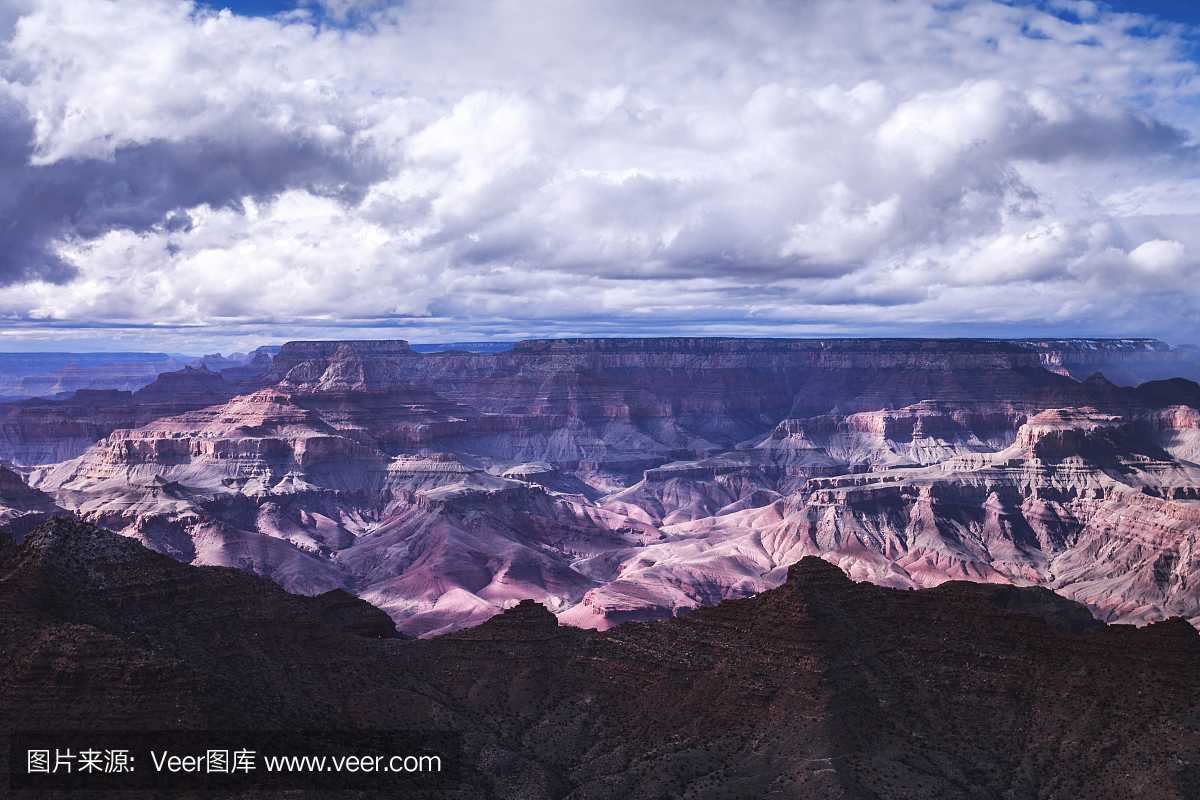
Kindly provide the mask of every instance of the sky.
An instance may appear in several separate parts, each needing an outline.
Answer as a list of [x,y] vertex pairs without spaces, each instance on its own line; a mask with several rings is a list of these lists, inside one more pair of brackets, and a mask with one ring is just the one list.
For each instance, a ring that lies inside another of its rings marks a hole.
[[615,335],[852,336],[1151,336],[1176,344],[1200,342],[1200,8],[1189,2],[834,0],[759,1],[525,0],[263,0],[202,4],[179,0],[0,0],[0,351],[86,349],[228,352],[301,338],[403,338],[420,342]]

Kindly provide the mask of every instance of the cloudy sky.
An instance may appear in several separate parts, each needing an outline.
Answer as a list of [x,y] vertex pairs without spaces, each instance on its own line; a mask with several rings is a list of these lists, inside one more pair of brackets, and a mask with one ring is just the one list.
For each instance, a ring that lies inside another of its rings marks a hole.
[[224,7],[177,0],[0,0],[0,350],[85,348],[224,352],[297,338],[359,337],[443,341],[558,335],[1147,335],[1175,343],[1200,342],[1200,25],[1192,3],[869,0],[722,1],[424,0],[247,0]]

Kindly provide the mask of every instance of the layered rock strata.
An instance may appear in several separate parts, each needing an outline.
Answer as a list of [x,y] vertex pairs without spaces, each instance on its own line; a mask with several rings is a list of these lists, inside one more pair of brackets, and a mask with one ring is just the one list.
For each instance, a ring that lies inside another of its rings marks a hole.
[[622,621],[665,617],[779,585],[793,560],[823,554],[856,577],[896,587],[925,587],[960,579],[1045,586],[1085,602],[1104,619],[1142,624],[1177,614],[1198,622],[1194,506],[1200,503],[1200,386],[1182,379],[1120,388],[1097,374],[1082,382],[1044,370],[1038,352],[1009,343],[971,340],[534,340],[500,353],[417,353],[404,342],[292,342],[279,349],[268,370],[235,386],[203,368],[175,373],[134,395],[78,395],[70,403],[22,405],[0,421],[0,440],[22,455],[27,480],[65,509],[190,563],[239,567],[311,595],[341,588],[385,608],[409,634],[428,636],[474,624],[523,599],[536,599],[572,625],[606,628]]

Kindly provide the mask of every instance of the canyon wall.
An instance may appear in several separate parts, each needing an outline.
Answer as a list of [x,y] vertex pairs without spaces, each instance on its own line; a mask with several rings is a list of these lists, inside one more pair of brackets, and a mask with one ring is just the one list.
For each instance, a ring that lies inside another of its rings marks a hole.
[[346,590],[382,608],[410,635],[429,636],[475,625],[521,600],[534,599],[571,625],[605,629],[624,621],[658,619],[767,590],[785,580],[788,566],[808,554],[834,561],[856,580],[914,589],[961,579],[1047,588],[1080,601],[1105,621],[1144,624],[1178,615],[1200,624],[1196,545],[1200,476],[1200,386],[1181,378],[1122,388],[1098,375],[1081,382],[1045,369],[1038,351],[1006,341],[889,339],[797,340],[695,339],[529,340],[502,352],[416,352],[405,342],[291,342],[237,383],[202,367],[168,374],[135,393],[79,393],[67,401],[16,403],[0,421],[0,452],[21,479],[63,510],[193,564],[237,567],[306,594]]

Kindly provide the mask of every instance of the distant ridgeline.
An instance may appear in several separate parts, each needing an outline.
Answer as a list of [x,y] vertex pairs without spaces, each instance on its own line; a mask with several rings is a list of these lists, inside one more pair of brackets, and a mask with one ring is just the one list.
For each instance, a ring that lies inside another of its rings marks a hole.
[[37,375],[46,375],[74,364],[83,368],[123,362],[147,362],[152,363],[169,361],[172,356],[161,352],[105,352],[83,353],[42,352],[38,353],[0,353],[0,374],[24,376]]
[[811,357],[839,353],[898,353],[932,348],[947,354],[972,354],[1003,344],[1012,347],[1011,353],[1033,350],[1046,370],[1081,381],[1098,372],[1117,385],[1136,386],[1147,381],[1179,377],[1200,381],[1200,347],[1190,345],[1173,346],[1154,339],[1137,338],[1123,339],[1090,338],[1068,339],[1034,338],[1003,340],[969,339],[940,339],[920,340],[895,338],[811,339],[702,337],[632,337],[624,338],[533,339],[516,342],[458,342],[410,344],[404,340],[344,342],[336,341],[302,342],[261,346],[249,353],[211,354],[198,358],[161,352],[27,353],[0,353],[0,398],[16,401],[29,398],[64,399],[80,389],[136,392],[156,380],[159,375],[189,367],[207,369],[234,383],[271,372],[273,356],[330,356],[344,343],[377,357],[468,354],[485,355],[605,355],[703,352],[740,354],[776,352],[794,357]]
[[1083,338],[1079,339],[1032,339],[1010,340],[1014,343],[1037,351],[1045,369],[1083,381],[1095,372],[1102,372],[1108,380],[1118,385],[1136,386],[1147,381],[1180,377],[1200,382],[1200,347],[1193,345],[1172,346],[1155,339],[1136,338],[1122,339]]
[[68,397],[80,389],[136,391],[156,380],[160,374],[182,370],[187,366],[204,367],[215,372],[235,368],[244,373],[255,360],[262,368],[231,377],[238,379],[265,371],[270,362],[270,356],[280,351],[281,345],[260,347],[249,354],[235,353],[226,358],[219,353],[197,359],[184,355],[159,352],[103,352],[81,353],[44,352],[36,353],[0,353],[0,397],[10,400],[33,398],[59,399]]

